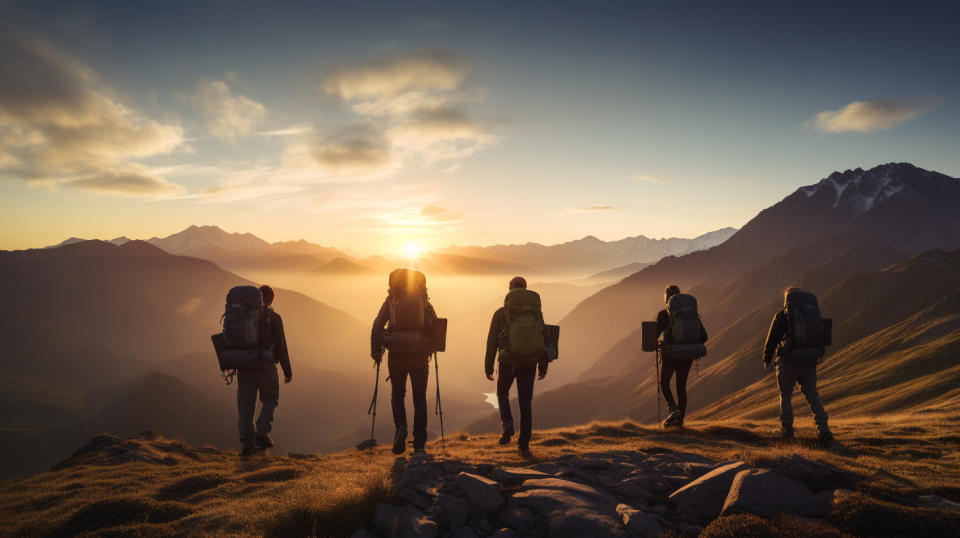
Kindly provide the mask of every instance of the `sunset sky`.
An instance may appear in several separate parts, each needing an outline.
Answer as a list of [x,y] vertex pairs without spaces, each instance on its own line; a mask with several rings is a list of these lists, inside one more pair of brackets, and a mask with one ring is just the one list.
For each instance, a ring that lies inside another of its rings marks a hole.
[[565,241],[591,234],[610,241],[631,235],[692,236],[725,226],[741,226],[761,209],[832,171],[901,160],[960,177],[960,40],[957,3],[801,3],[663,3],[623,2],[501,3],[352,2],[288,4],[261,2],[66,3],[6,1],[0,8],[0,250],[45,246],[72,236],[95,238],[164,236],[194,224],[216,224],[230,231],[251,232],[271,241],[301,238],[363,254],[400,252],[411,239],[428,248],[446,245]]

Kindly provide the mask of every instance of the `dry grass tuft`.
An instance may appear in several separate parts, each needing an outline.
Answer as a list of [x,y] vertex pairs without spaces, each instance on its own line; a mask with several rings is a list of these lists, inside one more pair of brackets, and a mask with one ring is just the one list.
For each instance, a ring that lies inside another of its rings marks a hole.
[[960,536],[960,515],[937,509],[906,506],[878,500],[858,494],[841,497],[834,505],[830,518],[841,530],[860,536],[892,536],[953,537]]
[[827,524],[819,523],[788,516],[780,516],[770,520],[747,514],[738,514],[719,518],[710,523],[699,536],[703,538],[740,538],[744,537],[759,538],[801,538],[814,537],[837,538],[850,536]]

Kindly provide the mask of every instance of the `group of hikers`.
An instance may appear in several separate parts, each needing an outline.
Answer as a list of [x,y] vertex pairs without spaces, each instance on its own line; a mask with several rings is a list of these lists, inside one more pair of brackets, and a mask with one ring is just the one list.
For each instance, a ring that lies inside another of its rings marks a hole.
[[[273,447],[270,432],[279,397],[278,363],[283,371],[285,384],[293,379],[281,316],[271,308],[275,290],[265,284],[259,288],[240,286],[229,292],[222,333],[212,336],[222,370],[236,374],[240,438],[244,456]],[[412,435],[414,453],[424,453],[427,440],[427,418],[426,395],[431,355],[444,347],[436,341],[439,326],[445,333],[445,320],[439,319],[428,297],[425,276],[417,270],[399,269],[390,274],[388,294],[374,320],[371,333],[371,357],[379,368],[385,352],[392,391],[391,402],[395,431],[392,453],[401,454],[407,450],[408,424],[405,404],[406,386],[409,377],[414,411]],[[517,442],[520,453],[529,456],[533,428],[532,407],[534,381],[545,378],[550,362],[558,356],[556,336],[544,322],[539,294],[528,289],[524,277],[511,278],[503,306],[493,313],[487,338],[483,369],[488,380],[495,381],[502,433],[498,444],[508,445],[516,433],[509,394],[516,381],[520,419]],[[775,362],[780,408],[781,435],[786,441],[794,437],[791,397],[797,384],[810,406],[821,442],[833,441],[817,388],[817,363],[822,359],[829,329],[821,318],[816,296],[791,286],[784,291],[784,308],[774,315],[763,347],[762,362],[765,369]],[[670,284],[664,291],[665,308],[657,313],[654,336],[659,379],[658,388],[669,410],[663,428],[683,427],[687,409],[687,380],[693,362],[706,354],[707,333],[697,311],[696,299]],[[257,396],[261,400],[261,410],[254,423]],[[671,389],[671,379],[675,379],[676,400]]]

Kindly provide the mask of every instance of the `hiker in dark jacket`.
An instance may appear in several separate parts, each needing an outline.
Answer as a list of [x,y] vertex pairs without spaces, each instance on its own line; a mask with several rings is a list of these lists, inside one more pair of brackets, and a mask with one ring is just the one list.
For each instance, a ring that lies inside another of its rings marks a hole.
[[[431,335],[437,316],[432,305],[426,300],[423,321],[422,334],[425,338],[421,349],[411,353],[400,353],[390,350],[388,354],[388,369],[392,391],[391,401],[395,430],[393,453],[400,454],[406,450],[406,440],[408,433],[408,425],[405,404],[406,380],[409,375],[414,409],[413,434],[413,446],[415,454],[424,452],[427,438],[427,413],[426,394],[429,371],[429,359],[432,352],[427,343],[426,335]],[[390,321],[390,302],[395,290],[390,290],[373,323],[371,335],[371,356],[378,364],[382,359],[384,352],[384,341],[385,329]]]
[[[501,354],[498,366],[497,387],[498,406],[500,411],[502,427],[502,435],[499,441],[500,446],[508,444],[515,433],[513,417],[511,411],[509,393],[512,384],[516,379],[520,417],[520,434],[518,438],[518,445],[521,452],[528,453],[530,440],[532,436],[532,400],[535,377],[539,372],[538,379],[542,380],[546,376],[548,364],[545,356],[540,359],[536,365],[528,366],[518,365],[509,358]],[[494,363],[500,344],[501,335],[507,328],[507,321],[504,307],[500,307],[493,315],[488,333],[484,366],[487,379],[494,381]],[[509,289],[526,289],[527,284],[523,277],[514,277],[509,284]]]
[[[659,382],[661,392],[668,406],[669,414],[663,425],[667,427],[673,426],[682,427],[684,422],[687,406],[687,399],[686,384],[693,360],[671,358],[668,349],[669,344],[671,344],[670,317],[667,310],[663,309],[658,312],[657,319],[657,337],[663,336],[664,350],[662,354],[662,363]],[[665,304],[673,296],[681,293],[679,287],[675,285],[670,285],[665,289],[664,296]],[[677,401],[675,401],[670,387],[670,379],[676,374]],[[699,343],[706,343],[708,336],[701,322],[700,329]]]
[[[292,371],[281,316],[271,308],[274,297],[274,291],[269,285],[260,286],[266,323],[265,348],[272,350],[274,362],[261,368],[238,369],[237,374],[237,397],[240,437],[243,444],[242,455],[249,455],[258,449],[263,450],[271,447],[275,444],[270,436],[275,409],[278,405],[279,393],[279,380],[276,366],[279,362],[284,374],[284,383],[290,383],[292,379]],[[258,392],[261,403],[260,413],[254,426],[254,417]]]
[[[795,386],[799,385],[801,391],[808,403],[818,430],[819,440],[829,443],[834,439],[828,425],[828,416],[823,406],[816,386],[817,378],[816,369],[819,358],[808,360],[791,359],[784,356],[784,351],[790,331],[789,318],[785,310],[780,310],[773,318],[764,345],[762,361],[764,368],[769,368],[771,362],[776,354],[775,365],[779,395],[781,430],[782,437],[788,440],[794,438],[793,424],[794,420],[791,397]],[[784,293],[785,300],[790,291],[801,291],[795,287],[788,287]]]

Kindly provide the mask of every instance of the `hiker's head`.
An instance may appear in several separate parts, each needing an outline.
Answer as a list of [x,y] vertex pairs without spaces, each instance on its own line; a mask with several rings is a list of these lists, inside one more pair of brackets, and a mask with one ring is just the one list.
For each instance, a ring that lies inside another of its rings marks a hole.
[[515,276],[509,283],[509,290],[518,289],[526,289],[527,285],[526,279],[520,276]]
[[665,288],[664,297],[665,303],[669,301],[669,299],[673,296],[681,293],[679,287],[676,285],[670,285]]
[[271,306],[275,296],[274,291],[271,286],[267,285],[263,285],[259,288],[262,295],[263,303],[267,307]]
[[784,291],[784,297],[786,297],[789,293],[801,291],[799,287],[793,286],[788,286]]

